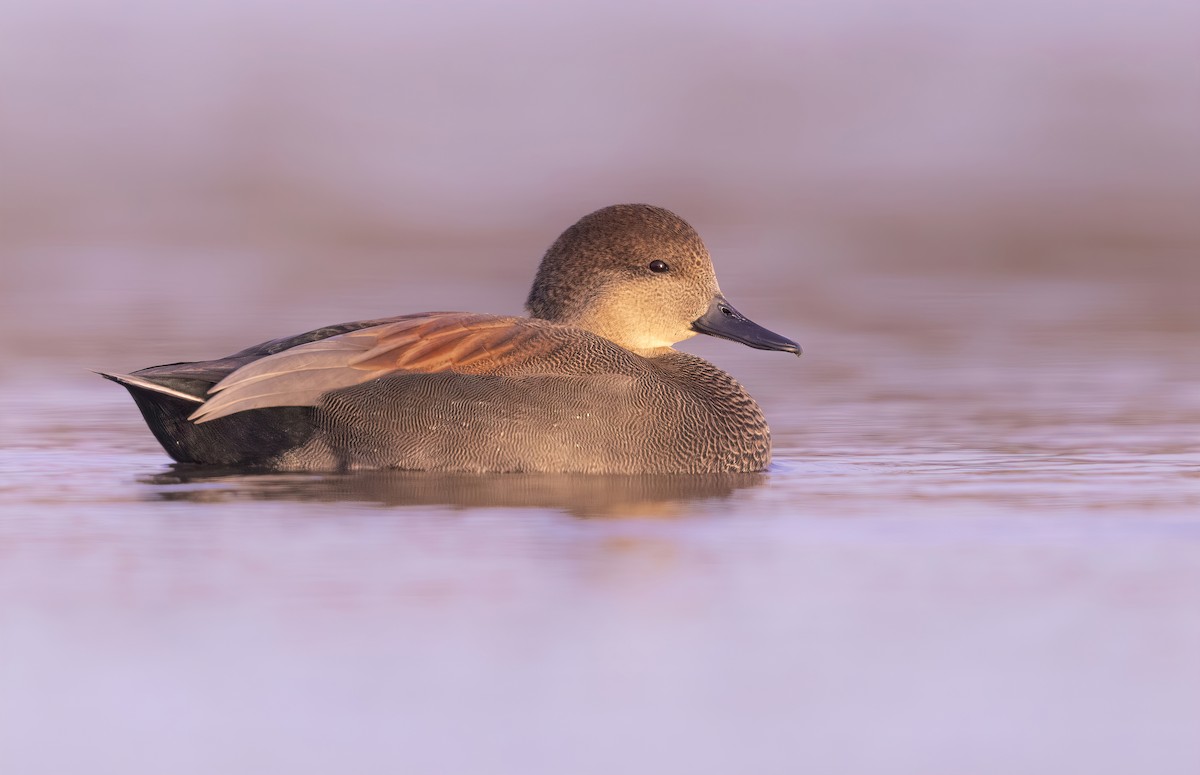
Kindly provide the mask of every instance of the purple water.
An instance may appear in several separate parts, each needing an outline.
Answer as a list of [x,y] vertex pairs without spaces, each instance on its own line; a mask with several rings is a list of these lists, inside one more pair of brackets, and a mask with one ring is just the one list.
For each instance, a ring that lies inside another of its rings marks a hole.
[[[348,4],[207,3],[194,6],[15,2],[0,31],[0,770],[27,775],[77,773],[636,773],[1190,774],[1200,770],[1200,114],[1191,4],[1020,3],[979,11],[955,4],[578,5],[473,3],[421,11]],[[805,346],[801,360],[712,340],[681,345],[732,371],[761,402],[773,429],[777,461],[766,475],[730,478],[468,477],[393,472],[352,476],[198,476],[172,468],[121,389],[87,372],[214,356],[321,324],[432,309],[517,313],[541,251],[577,216],[614,201],[649,201],[678,210],[708,239],[724,291],[743,313]]]

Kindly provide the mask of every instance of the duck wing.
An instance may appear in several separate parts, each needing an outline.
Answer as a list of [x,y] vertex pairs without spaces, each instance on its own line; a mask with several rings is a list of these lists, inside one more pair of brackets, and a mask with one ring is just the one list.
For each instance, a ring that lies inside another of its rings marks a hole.
[[[209,398],[188,418],[198,424],[251,409],[286,406],[316,406],[325,394],[396,374],[454,372],[462,374],[510,376],[553,373],[556,369],[575,374],[596,371],[582,366],[581,360],[622,366],[621,373],[640,372],[639,358],[609,341],[588,332],[535,319],[463,313],[432,313],[407,317],[292,347],[241,366],[212,387]],[[602,350],[607,357],[596,358]]]

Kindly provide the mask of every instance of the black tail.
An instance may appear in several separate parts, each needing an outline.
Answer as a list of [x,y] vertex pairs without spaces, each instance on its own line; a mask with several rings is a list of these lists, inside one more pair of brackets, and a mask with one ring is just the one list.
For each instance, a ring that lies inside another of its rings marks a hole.
[[105,378],[121,384],[129,391],[153,434],[169,455],[178,462],[235,466],[268,465],[281,454],[304,444],[316,430],[316,410],[311,407],[284,407],[246,411],[198,425],[187,419],[206,398],[208,391],[214,383],[192,378],[157,377],[96,372]]

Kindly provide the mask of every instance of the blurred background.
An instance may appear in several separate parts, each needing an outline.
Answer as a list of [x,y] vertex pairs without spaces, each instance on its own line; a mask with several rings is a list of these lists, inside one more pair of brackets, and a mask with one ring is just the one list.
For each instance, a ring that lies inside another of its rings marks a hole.
[[[452,3],[423,7],[366,2],[233,0],[193,3],[8,0],[0,30],[0,342],[11,370],[14,356],[96,355],[112,366],[113,351],[160,355],[138,332],[179,343],[193,332],[232,346],[327,322],[435,308],[517,312],[537,260],[559,231],[585,212],[619,201],[645,201],[675,209],[706,235],[730,298],[775,309],[801,326],[831,322],[891,329],[931,303],[916,277],[1055,275],[1095,282],[1071,318],[1082,328],[1189,328],[1200,269],[1200,7],[1186,0],[974,3],[817,0],[810,2]],[[1048,299],[1008,297],[980,325],[1022,319],[1021,307],[1080,301],[1051,282]]]
[[[838,0],[381,3],[370,0],[4,0],[0,13],[0,762],[12,773],[538,773],[1014,775],[1192,775],[1200,770],[1200,347],[1200,4],[1192,0],[1009,0],[1005,2]],[[613,202],[650,202],[679,212],[707,239],[725,292],[743,313],[805,346],[801,360],[700,337],[682,345],[733,372],[760,402],[772,426],[777,462],[747,482],[496,477],[193,477],[173,471],[123,391],[87,372],[224,356],[249,344],[335,322],[444,308],[518,314],[542,251],[577,217]]]

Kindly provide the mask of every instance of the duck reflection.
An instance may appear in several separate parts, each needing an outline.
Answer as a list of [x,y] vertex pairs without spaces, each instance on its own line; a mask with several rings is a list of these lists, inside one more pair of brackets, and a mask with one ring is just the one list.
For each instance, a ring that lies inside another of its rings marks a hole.
[[164,472],[141,480],[152,487],[150,499],[165,501],[217,502],[255,500],[364,503],[390,507],[443,506],[454,508],[510,508],[559,510],[581,517],[656,516],[661,517],[686,516],[700,501],[727,499],[739,490],[756,487],[767,479],[763,474],[653,475],[474,474],[400,471],[368,471],[343,474],[255,474],[240,470],[177,463]]

